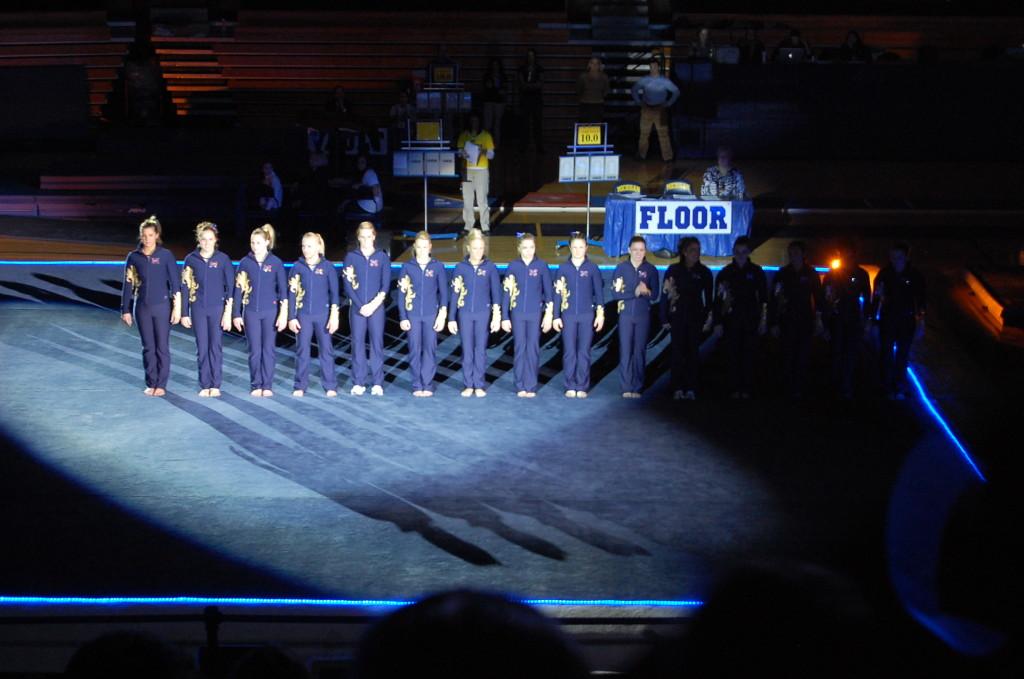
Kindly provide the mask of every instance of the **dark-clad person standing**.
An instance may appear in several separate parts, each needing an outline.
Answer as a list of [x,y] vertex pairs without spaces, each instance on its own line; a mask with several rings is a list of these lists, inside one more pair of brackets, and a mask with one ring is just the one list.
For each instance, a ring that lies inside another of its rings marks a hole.
[[888,398],[902,400],[907,397],[907,383],[906,378],[909,355],[913,341],[924,334],[927,297],[925,279],[922,273],[911,265],[909,260],[910,250],[906,243],[896,243],[889,251],[889,264],[880,271],[875,282],[873,316],[878,319],[880,347],[880,358],[882,383]]
[[604,324],[604,305],[603,280],[598,266],[587,258],[587,242],[585,236],[579,232],[574,232],[570,238],[570,258],[559,266],[553,281],[554,300],[553,311],[554,316],[553,327],[562,334],[563,350],[563,370],[565,381],[565,397],[570,398],[587,398],[590,385],[591,351],[594,333],[602,331]]
[[763,269],[750,260],[751,249],[749,237],[743,236],[734,241],[732,262],[723,268],[717,276],[714,315],[715,336],[723,337],[729,361],[730,384],[732,398],[750,398],[753,390],[753,373],[759,335],[763,336],[767,329],[767,282]]
[[779,270],[774,279],[769,307],[769,314],[772,337],[780,338],[782,358],[781,372],[785,390],[791,398],[800,398],[805,388],[812,338],[824,333],[822,318],[823,299],[821,282],[818,272],[805,261],[806,247],[802,241],[792,241],[787,248],[789,262]]
[[181,311],[180,275],[173,254],[161,245],[162,226],[154,215],[139,224],[139,246],[126,257],[121,303],[122,321],[130,327],[135,322],[141,338],[146,387],[144,393],[148,396],[165,396],[170,367],[169,337],[171,325],[179,323]]
[[308,232],[303,235],[301,242],[302,257],[294,263],[288,282],[289,329],[296,335],[296,367],[293,388],[293,397],[303,397],[308,387],[312,338],[316,337],[321,375],[321,383],[327,397],[332,398],[337,396],[337,382],[332,337],[339,327],[340,301],[338,275],[332,262],[325,259],[325,244],[321,234]]
[[550,331],[553,319],[553,296],[550,270],[546,262],[536,257],[536,243],[533,234],[525,234],[520,238],[517,248],[521,257],[510,262],[503,283],[502,314],[502,330],[513,333],[514,349],[514,379],[517,396],[523,398],[535,398],[538,385],[540,333]]
[[365,395],[367,378],[372,381],[371,396],[383,396],[384,364],[385,303],[390,285],[391,263],[388,254],[376,247],[376,230],[372,222],[364,221],[359,224],[356,231],[358,247],[347,254],[344,260],[342,273],[345,295],[351,303],[349,315],[351,334],[353,385],[349,393],[356,396]]
[[182,270],[182,284],[183,310],[181,324],[186,328],[194,328],[197,348],[197,362],[199,377],[199,397],[219,397],[222,378],[223,356],[223,332],[229,331],[231,326],[231,311],[234,268],[229,256],[218,249],[218,227],[210,222],[202,222],[196,226],[197,249],[186,256]]
[[871,325],[871,284],[869,274],[855,262],[856,252],[852,245],[844,245],[840,250],[837,261],[832,262],[829,271],[825,274],[823,282],[823,317],[831,347],[833,379],[842,399],[852,399],[854,392],[854,377],[859,363],[863,345]]
[[251,251],[239,263],[235,277],[232,307],[233,324],[237,331],[244,331],[248,346],[251,390],[250,395],[254,397],[273,397],[272,385],[276,363],[276,334],[285,330],[288,318],[288,291],[283,262],[272,251],[276,236],[273,226],[267,223],[251,232],[250,241]]
[[410,369],[414,397],[433,397],[435,389],[437,333],[443,330],[446,322],[449,297],[447,274],[443,264],[431,256],[432,244],[430,233],[421,230],[416,236],[413,246],[414,258],[402,264],[397,287],[397,302],[401,329],[407,333],[410,358]]
[[696,237],[683,237],[679,243],[680,260],[669,267],[665,274],[660,305],[660,315],[662,324],[671,331],[671,382],[674,400],[695,400],[699,373],[699,350],[703,334],[710,330],[712,319],[711,312],[713,301],[713,278],[711,270],[700,262],[701,249],[699,241]]
[[472,229],[465,240],[466,257],[456,265],[451,275],[451,288],[447,318],[449,332],[460,336],[462,352],[464,386],[461,397],[486,397],[486,350],[489,335],[500,330],[502,293],[500,276],[494,263],[486,257],[486,241],[480,229]]
[[656,292],[660,290],[658,270],[646,260],[646,240],[637,234],[631,238],[629,246],[629,259],[618,264],[613,273],[612,284],[612,299],[616,300],[619,315],[618,326],[618,336],[620,344],[619,372],[623,398],[640,398],[645,379],[646,353],[651,321],[651,307],[656,301]]

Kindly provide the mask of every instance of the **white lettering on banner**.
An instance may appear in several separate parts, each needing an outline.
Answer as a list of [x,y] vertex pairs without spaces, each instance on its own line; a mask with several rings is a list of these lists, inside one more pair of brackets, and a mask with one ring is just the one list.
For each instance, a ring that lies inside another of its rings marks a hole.
[[732,203],[727,201],[706,201],[688,200],[684,201],[654,200],[652,201],[637,201],[634,206],[635,224],[635,233],[643,235],[728,234],[732,233]]

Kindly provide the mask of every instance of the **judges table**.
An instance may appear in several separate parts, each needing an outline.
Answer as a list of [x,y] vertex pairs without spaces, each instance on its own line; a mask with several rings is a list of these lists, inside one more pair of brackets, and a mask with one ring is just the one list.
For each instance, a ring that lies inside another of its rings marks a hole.
[[[645,224],[641,234],[646,238],[648,251],[668,250],[676,253],[681,237],[696,236],[700,242],[703,255],[722,257],[731,255],[733,244],[738,237],[749,234],[753,213],[753,203],[749,201],[709,201],[693,200],[685,201],[645,198],[637,199],[610,194],[605,202],[604,249],[607,256],[620,256],[627,253],[630,239],[637,233],[637,215],[641,214]],[[685,230],[681,230],[674,220],[684,221]],[[685,208],[684,213],[677,211],[680,204]]]

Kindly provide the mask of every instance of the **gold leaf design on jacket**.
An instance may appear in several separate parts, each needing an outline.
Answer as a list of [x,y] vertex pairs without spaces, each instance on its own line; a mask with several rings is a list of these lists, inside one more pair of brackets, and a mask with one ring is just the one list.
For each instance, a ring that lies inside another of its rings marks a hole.
[[142,282],[135,265],[129,265],[126,270],[125,279],[131,286],[133,298],[137,295]]
[[235,287],[242,291],[242,306],[247,306],[252,292],[252,287],[247,271],[239,271],[236,276]]
[[297,310],[302,308],[305,291],[302,285],[302,282],[300,274],[296,273],[289,280],[289,289],[295,296],[295,309]]
[[520,293],[517,281],[514,275],[510,274],[505,279],[503,283],[503,289],[509,293],[510,299],[510,309],[516,308],[517,304],[517,299]]
[[457,308],[462,308],[465,303],[465,298],[468,292],[462,275],[457,275],[452,282],[452,287],[454,292],[458,293],[457,304]]
[[568,287],[566,276],[562,276],[554,283],[554,290],[556,294],[560,295],[561,299],[560,306],[560,311],[565,312],[569,307],[569,299],[571,293]]
[[416,297],[411,278],[408,274],[407,274],[398,280],[398,289],[404,296],[405,301],[404,303],[406,311],[413,311],[413,302]]
[[197,298],[197,292],[199,285],[195,278],[194,271],[190,265],[186,265],[183,269],[181,279],[182,279],[182,283],[188,291],[188,299],[189,303],[195,303]]
[[343,270],[343,274],[345,278],[349,283],[353,290],[358,290],[359,286],[354,266],[350,265]]

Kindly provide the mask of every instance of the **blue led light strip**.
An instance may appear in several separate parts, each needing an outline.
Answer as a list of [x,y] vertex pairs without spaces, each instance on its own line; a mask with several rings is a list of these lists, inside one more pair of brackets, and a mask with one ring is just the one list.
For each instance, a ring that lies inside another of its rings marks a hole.
[[[95,597],[73,596],[58,597],[32,596],[0,596],[0,605],[17,606],[120,606],[132,605],[145,606],[196,605],[311,607],[402,607],[416,602],[414,600],[386,599],[333,599],[177,596],[159,597]],[[654,607],[693,608],[704,605],[700,600],[622,599],[517,599],[521,603],[537,606]]]
[[929,397],[913,369],[908,366],[907,372],[919,395],[926,408],[957,449],[963,459],[981,482],[986,484],[987,480],[964,446],[955,434]]

